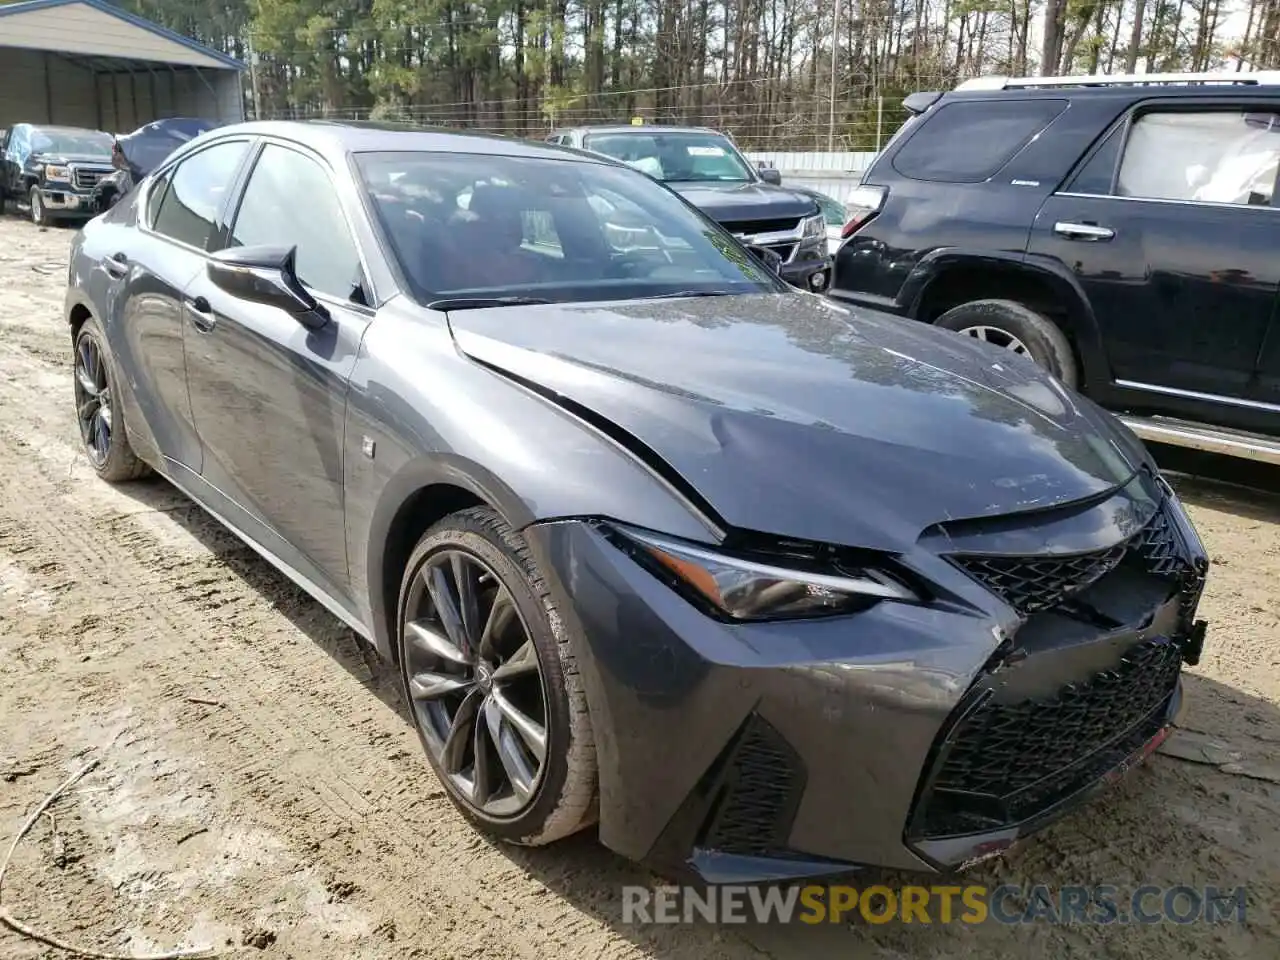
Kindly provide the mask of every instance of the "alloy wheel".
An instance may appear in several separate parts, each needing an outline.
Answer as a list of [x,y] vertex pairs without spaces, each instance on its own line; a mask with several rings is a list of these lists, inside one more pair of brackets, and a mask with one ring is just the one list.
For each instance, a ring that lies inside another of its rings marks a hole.
[[477,810],[493,818],[513,818],[530,804],[542,779],[548,759],[546,689],[533,638],[509,590],[486,562],[462,548],[449,548],[431,554],[411,583],[402,622],[404,666],[412,709],[433,758],[458,793]]
[[1030,355],[1026,345],[1016,336],[1000,328],[987,325],[976,325],[960,329],[959,333],[972,337],[1021,355]]
[[82,336],[79,341],[76,353],[74,388],[77,414],[82,440],[95,466],[102,466],[110,454],[112,438],[112,415],[110,389],[103,357],[96,339],[91,336]]

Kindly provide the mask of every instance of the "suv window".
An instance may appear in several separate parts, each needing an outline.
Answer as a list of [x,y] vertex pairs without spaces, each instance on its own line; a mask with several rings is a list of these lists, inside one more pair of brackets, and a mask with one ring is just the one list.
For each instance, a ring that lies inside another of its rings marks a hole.
[[1019,100],[961,101],[941,105],[925,122],[913,124],[915,129],[892,159],[892,166],[902,175],[915,179],[948,182],[980,182],[993,176],[1035,136],[1047,127],[1068,106],[1065,100],[1023,99]]
[[218,144],[200,151],[179,163],[172,175],[155,214],[152,227],[158,233],[203,250],[213,230],[213,225],[237,169],[247,149],[245,140]]
[[1120,150],[1123,140],[1124,125],[1120,124],[1110,131],[1099,146],[1069,182],[1065,192],[1105,196],[1111,194]]
[[230,240],[231,246],[297,246],[296,267],[299,280],[313,290],[344,300],[351,298],[362,277],[359,256],[330,177],[318,162],[292,149],[268,143],[255,163],[236,216]]
[[1271,204],[1280,160],[1280,114],[1236,109],[1198,112],[1149,112],[1138,116],[1132,125],[1119,169],[1117,195],[1155,199],[1258,205]]

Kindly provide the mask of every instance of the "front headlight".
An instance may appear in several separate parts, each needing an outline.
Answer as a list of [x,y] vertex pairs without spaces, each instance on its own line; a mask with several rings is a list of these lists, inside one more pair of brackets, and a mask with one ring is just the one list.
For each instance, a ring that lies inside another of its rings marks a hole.
[[767,620],[849,613],[881,600],[920,601],[918,594],[890,572],[868,566],[846,568],[836,563],[824,571],[801,569],[788,561],[732,555],[712,549],[636,530],[614,528],[651,568],[671,576],[676,586],[710,604],[716,612],[737,620]]
[[803,235],[806,237],[823,237],[826,233],[826,226],[822,215],[809,217],[804,219],[803,224]]
[[44,169],[45,180],[66,181],[70,181],[70,172],[67,166],[46,165]]

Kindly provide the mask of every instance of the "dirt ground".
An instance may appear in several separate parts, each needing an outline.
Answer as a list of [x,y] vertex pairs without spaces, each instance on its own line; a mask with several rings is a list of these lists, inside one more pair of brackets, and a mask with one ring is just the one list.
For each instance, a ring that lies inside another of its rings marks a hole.
[[[19,846],[2,892],[4,906],[33,927],[79,943],[126,953],[213,944],[229,952],[315,960],[371,958],[823,958],[975,957],[1272,958],[1280,950],[1280,498],[1200,477],[1174,478],[1214,558],[1204,613],[1212,623],[1207,655],[1187,676],[1191,726],[1113,791],[970,879],[984,883],[1249,886],[1245,925],[982,926],[630,926],[623,923],[620,887],[654,880],[583,836],[539,852],[499,848],[474,835],[447,801],[421,756],[391,675],[342,625],[169,486],[154,480],[116,489],[97,481],[79,452],[71,402],[71,357],[61,311],[70,229],[38,230],[10,216],[0,220],[0,836],[4,848],[33,808],[95,750],[102,764],[68,793]],[[66,956],[0,928],[0,957]],[[1280,491],[1280,472],[1258,471],[1258,483]]]

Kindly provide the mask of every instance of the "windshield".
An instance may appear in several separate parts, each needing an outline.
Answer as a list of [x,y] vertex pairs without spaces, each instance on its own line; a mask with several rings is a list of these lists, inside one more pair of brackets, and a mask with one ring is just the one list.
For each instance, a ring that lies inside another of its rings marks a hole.
[[703,132],[646,132],[641,129],[634,132],[616,132],[588,135],[584,142],[585,148],[621,160],[659,180],[670,182],[747,182],[755,180],[755,174],[726,138],[718,134]]
[[62,130],[34,130],[32,136],[32,152],[42,153],[94,156],[110,159],[112,150],[113,139],[110,135],[96,131]]
[[359,154],[355,159],[382,226],[417,299],[532,297],[553,302],[627,299],[662,296],[775,292],[787,289],[724,230],[652,180],[633,171],[601,163],[489,155],[401,152]]
[[818,203],[825,222],[829,226],[843,227],[848,218],[847,211],[844,205],[830,196],[814,192],[810,196]]

